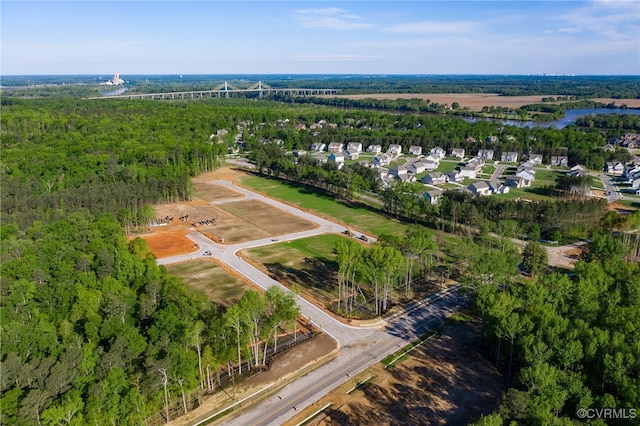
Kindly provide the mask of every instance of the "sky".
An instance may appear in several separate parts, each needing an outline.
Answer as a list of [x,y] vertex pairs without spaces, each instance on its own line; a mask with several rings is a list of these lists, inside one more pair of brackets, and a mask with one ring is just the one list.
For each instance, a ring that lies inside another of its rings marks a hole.
[[431,1],[191,1],[1,1],[0,6],[1,38],[0,75],[43,75],[112,74],[118,72],[122,76],[138,74],[530,74],[640,75],[640,0],[555,1]]

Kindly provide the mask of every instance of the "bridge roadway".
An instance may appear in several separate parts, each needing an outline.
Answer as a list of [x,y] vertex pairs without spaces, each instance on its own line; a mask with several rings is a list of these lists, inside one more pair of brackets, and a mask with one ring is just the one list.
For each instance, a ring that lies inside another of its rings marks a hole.
[[303,88],[258,88],[250,89],[219,89],[195,91],[172,92],[160,93],[126,94],[96,97],[90,97],[87,99],[140,99],[163,100],[168,100],[189,99],[187,100],[221,97],[227,98],[232,94],[250,93],[255,92],[259,93],[260,97],[273,94],[304,95],[308,96],[317,95],[333,95],[338,93],[341,89],[325,89]]
[[[338,342],[340,351],[333,360],[283,388],[279,393],[263,400],[254,406],[226,415],[223,420],[225,425],[279,425],[318,400],[333,389],[349,380],[351,376],[356,375],[434,327],[457,310],[466,300],[458,291],[458,285],[433,296],[386,321],[382,320],[377,324],[370,327],[355,327],[340,322],[321,309],[299,296],[295,297],[303,315]],[[213,257],[222,261],[253,283],[264,289],[280,284],[258,269],[244,261],[237,255],[239,251],[253,247],[325,233],[339,233],[345,230],[343,226],[292,206],[234,185],[227,181],[213,181],[212,184],[225,186],[244,195],[245,199],[256,199],[316,224],[314,229],[283,235],[277,239],[267,238],[235,244],[219,244],[197,232],[188,233],[188,237],[199,245],[199,250],[192,253],[159,259],[158,264],[167,264],[202,258],[205,251],[210,250]],[[195,421],[194,425],[205,423],[217,413],[211,413]],[[238,201],[237,197],[227,201]]]

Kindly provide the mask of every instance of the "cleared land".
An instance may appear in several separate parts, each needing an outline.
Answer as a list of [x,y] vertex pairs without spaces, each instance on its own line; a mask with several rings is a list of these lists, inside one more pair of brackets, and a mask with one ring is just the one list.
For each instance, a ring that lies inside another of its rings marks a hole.
[[[297,423],[330,401],[334,404],[305,425],[315,426],[338,425],[461,425],[468,424],[478,419],[480,415],[492,412],[498,405],[504,386],[504,378],[487,359],[483,358],[478,349],[479,323],[450,320],[442,331],[442,335],[425,343],[412,351],[407,358],[386,369],[378,364],[329,394],[311,407],[285,424],[289,426]],[[374,376],[367,384],[350,393],[346,394],[355,384],[370,376]]]
[[[391,93],[387,94],[369,94],[347,95],[329,96],[332,97],[340,97],[352,99],[378,99],[382,100],[405,99],[414,99],[429,100],[433,103],[452,105],[456,101],[462,108],[468,107],[472,110],[481,110],[483,106],[499,106],[517,108],[530,104],[541,103],[543,97],[551,96],[556,97],[562,95],[508,96],[504,96],[497,94],[482,93],[428,94]],[[630,107],[635,108],[640,107],[640,99],[621,99],[599,98],[593,100],[598,102],[609,103],[613,102],[617,105],[625,104]]]
[[236,273],[208,258],[204,258],[199,260],[166,265],[167,270],[173,275],[182,278],[187,285],[191,288],[202,292],[212,301],[220,305],[227,307],[239,300],[246,291],[251,289],[256,290],[256,287],[248,283],[244,280]]

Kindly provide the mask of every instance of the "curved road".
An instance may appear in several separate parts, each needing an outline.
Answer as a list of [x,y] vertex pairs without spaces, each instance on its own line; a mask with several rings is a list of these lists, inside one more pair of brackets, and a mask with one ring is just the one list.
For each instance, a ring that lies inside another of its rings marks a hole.
[[[364,370],[436,326],[447,317],[454,313],[466,300],[457,290],[456,286],[432,296],[415,307],[373,327],[365,328],[350,326],[342,323],[303,298],[295,296],[303,315],[338,342],[340,351],[333,360],[292,383],[280,391],[279,395],[268,398],[256,405],[232,414],[234,418],[230,419],[226,415],[224,425],[279,425],[319,399],[327,393]],[[230,245],[219,244],[197,232],[189,233],[188,237],[199,245],[199,251],[157,260],[159,264],[167,264],[202,258],[205,251],[211,251],[211,256],[225,263],[248,280],[264,289],[277,285],[287,289],[264,273],[237,256],[238,251],[253,247],[326,233],[342,233],[346,227],[291,206],[234,185],[228,181],[213,181],[212,184],[220,185],[241,193],[245,196],[216,201],[215,203],[255,199],[305,219],[317,225],[315,229],[282,235],[277,238],[267,238]],[[194,425],[205,422],[209,417],[203,417]]]

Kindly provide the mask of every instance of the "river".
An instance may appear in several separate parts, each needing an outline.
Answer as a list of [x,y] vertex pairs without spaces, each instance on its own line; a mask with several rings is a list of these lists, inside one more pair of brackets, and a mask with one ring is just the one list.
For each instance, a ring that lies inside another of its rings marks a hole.
[[604,114],[627,114],[640,115],[640,109],[603,108],[593,108],[589,109],[584,109],[566,110],[563,118],[557,120],[545,122],[523,121],[519,120],[499,119],[470,118],[465,120],[472,122],[487,120],[500,122],[504,124],[519,127],[544,127],[549,128],[554,127],[558,129],[561,129],[575,123],[576,120],[580,117],[591,115]]

